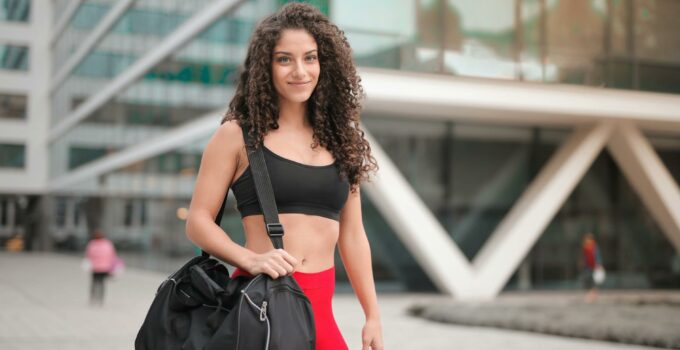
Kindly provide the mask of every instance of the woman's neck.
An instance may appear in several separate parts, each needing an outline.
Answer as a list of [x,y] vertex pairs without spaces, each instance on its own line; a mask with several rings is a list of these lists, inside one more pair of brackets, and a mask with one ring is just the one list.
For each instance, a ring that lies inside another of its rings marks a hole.
[[298,103],[300,102],[295,102],[281,101],[279,106],[279,110],[278,123],[280,127],[282,126],[285,128],[308,128],[310,125],[306,117],[306,102]]

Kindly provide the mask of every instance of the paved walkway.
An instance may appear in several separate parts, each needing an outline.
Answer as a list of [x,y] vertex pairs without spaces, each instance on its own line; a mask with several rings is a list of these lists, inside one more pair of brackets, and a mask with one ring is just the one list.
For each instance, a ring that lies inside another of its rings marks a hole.
[[451,300],[431,302],[412,308],[425,319],[460,325],[492,327],[598,340],[675,349],[680,349],[680,290],[637,290],[615,291],[607,290],[602,292],[595,302],[587,303],[584,297],[586,292],[566,291],[504,293],[500,299],[490,303],[464,303]]
[[[35,350],[39,349],[72,350],[133,350],[133,341],[158,285],[164,278],[163,274],[134,269],[129,269],[121,276],[107,284],[106,304],[101,308],[89,306],[87,300],[89,277],[80,267],[79,258],[54,254],[0,253],[0,350]],[[443,300],[442,296],[413,294],[379,295],[386,349],[442,349],[475,350],[497,349],[518,350],[546,349],[557,350],[582,350],[647,349],[651,348],[487,328],[466,327],[436,323],[409,316],[406,309],[415,303]],[[337,321],[351,349],[360,349],[360,335],[363,317],[359,304],[352,294],[339,294],[333,299]]]

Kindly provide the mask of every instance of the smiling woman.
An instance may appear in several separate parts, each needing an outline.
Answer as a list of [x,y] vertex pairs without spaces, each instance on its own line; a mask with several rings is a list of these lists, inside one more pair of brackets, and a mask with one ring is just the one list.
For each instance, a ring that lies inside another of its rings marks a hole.
[[274,50],[274,57],[272,67],[272,78],[276,89],[282,98],[280,102],[290,102],[298,104],[307,101],[316,87],[320,70],[317,53],[317,46],[313,37],[306,31],[302,29],[288,29],[283,32],[279,41]]
[[[261,22],[253,33],[242,73],[226,116],[206,147],[201,163],[187,221],[187,235],[197,245],[210,254],[237,267],[233,276],[267,274],[273,279],[289,274],[296,280],[310,301],[314,314],[316,349],[348,349],[334,318],[332,300],[335,284],[334,252],[337,245],[349,278],[366,315],[366,322],[362,332],[362,348],[383,349],[382,333],[372,270],[370,248],[362,222],[360,184],[377,165],[359,124],[361,88],[349,45],[342,31],[315,8],[307,4],[291,3]],[[286,230],[283,238],[285,250],[274,248],[267,234],[246,151],[244,129],[255,148],[262,147],[281,223]],[[235,244],[214,221],[225,194],[232,187],[246,234],[245,247]]]

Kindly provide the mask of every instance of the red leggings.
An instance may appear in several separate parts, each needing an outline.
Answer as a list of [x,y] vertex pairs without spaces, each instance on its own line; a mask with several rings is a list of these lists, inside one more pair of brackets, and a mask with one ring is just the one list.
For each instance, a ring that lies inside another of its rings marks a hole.
[[[332,299],[335,287],[335,270],[334,266],[326,270],[314,273],[294,272],[292,275],[310,301],[313,309],[316,333],[316,350],[344,350],[348,349],[347,345],[339,330],[333,315],[332,304]],[[245,271],[237,268],[231,276],[234,277],[241,275],[251,276]]]

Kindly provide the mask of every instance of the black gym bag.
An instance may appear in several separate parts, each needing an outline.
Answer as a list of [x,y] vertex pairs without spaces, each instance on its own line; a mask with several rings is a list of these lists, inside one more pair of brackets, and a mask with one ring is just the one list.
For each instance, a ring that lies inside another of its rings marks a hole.
[[[315,330],[311,304],[293,277],[286,275],[273,280],[263,273],[253,277],[239,276],[231,279],[226,266],[203,251],[201,256],[195,257],[161,283],[135,341],[135,350],[237,350],[273,349],[280,350],[313,350],[315,346]],[[283,227],[278,221],[278,214],[261,146],[256,150],[246,142],[251,171],[255,180],[256,190],[263,213],[268,234],[275,248],[283,248]],[[226,196],[215,222],[219,225],[226,200]],[[244,127],[244,140],[250,140]]]

